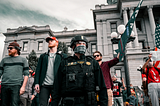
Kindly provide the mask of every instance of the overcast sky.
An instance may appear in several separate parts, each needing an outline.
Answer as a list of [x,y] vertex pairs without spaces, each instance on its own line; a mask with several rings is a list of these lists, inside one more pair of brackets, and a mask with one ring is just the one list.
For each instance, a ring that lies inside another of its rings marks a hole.
[[93,19],[92,9],[95,9],[95,5],[100,4],[106,4],[107,0],[0,0],[0,61],[3,50],[4,40],[4,36],[1,34],[6,32],[8,27],[9,28],[17,28],[21,26],[33,26],[31,25],[42,26],[49,25],[52,30],[55,31],[62,31],[66,25],[69,31],[70,30],[74,30],[75,29],[79,30],[84,29],[92,29],[94,28]]

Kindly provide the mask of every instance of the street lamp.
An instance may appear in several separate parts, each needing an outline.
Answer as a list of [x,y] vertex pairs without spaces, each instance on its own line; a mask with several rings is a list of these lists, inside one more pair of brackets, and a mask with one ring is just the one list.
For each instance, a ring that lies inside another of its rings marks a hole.
[[[127,91],[127,97],[130,96],[131,92],[130,91],[130,79],[129,75],[128,62],[126,56],[126,50],[125,48],[124,57],[124,62],[125,76]],[[118,43],[120,39],[120,38],[124,32],[125,30],[125,26],[123,25],[119,25],[117,28],[119,35],[115,32],[112,32],[111,35],[112,40],[111,38],[112,45],[115,44],[117,44],[118,47]],[[129,41],[134,41],[135,37],[134,38],[134,33],[133,30],[129,38],[128,39],[127,43],[131,42]]]

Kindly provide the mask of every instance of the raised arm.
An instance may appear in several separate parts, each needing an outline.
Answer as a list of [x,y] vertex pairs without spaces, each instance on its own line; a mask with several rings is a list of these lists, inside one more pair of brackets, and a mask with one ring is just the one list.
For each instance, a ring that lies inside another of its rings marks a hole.
[[152,54],[149,54],[148,58],[149,56],[149,58],[143,66],[142,69],[142,73],[146,73],[146,68],[150,60],[151,60]]
[[119,54],[118,52],[117,57],[119,59],[120,52]]

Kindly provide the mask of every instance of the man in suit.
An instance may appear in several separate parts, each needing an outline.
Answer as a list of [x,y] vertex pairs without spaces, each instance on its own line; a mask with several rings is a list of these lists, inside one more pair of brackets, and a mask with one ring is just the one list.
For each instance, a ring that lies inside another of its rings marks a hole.
[[54,80],[56,75],[61,61],[63,57],[67,57],[66,56],[65,54],[61,54],[57,52],[58,42],[58,40],[54,37],[48,37],[47,36],[46,41],[48,44],[49,49],[48,53],[41,54],[40,56],[36,70],[35,79],[35,89],[38,94],[39,92],[39,102],[40,106],[47,106],[48,104],[48,100],[51,93],[51,91],[53,87]]

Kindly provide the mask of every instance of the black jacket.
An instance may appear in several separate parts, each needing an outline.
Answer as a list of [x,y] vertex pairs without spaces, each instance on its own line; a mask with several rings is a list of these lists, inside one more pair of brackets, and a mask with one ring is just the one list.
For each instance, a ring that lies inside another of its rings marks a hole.
[[[48,65],[48,59],[49,53],[43,53],[45,54],[41,54],[39,59],[38,62],[36,69],[35,78],[35,82],[34,83],[35,85],[38,84],[41,86],[46,76],[47,69]],[[62,59],[67,57],[67,55],[62,53],[63,54],[61,54],[57,52],[56,55],[55,61],[54,64],[54,79],[55,77],[55,76],[57,73],[59,67],[62,60]]]
[[[79,60],[78,57],[74,55],[64,59],[61,63],[56,77],[55,80],[52,92],[52,106],[58,106],[58,104],[60,100],[61,97],[63,97],[64,93],[61,91],[66,88],[61,88],[64,86],[62,85],[67,83],[64,83],[63,83],[65,79],[64,75],[66,70],[66,64],[67,66],[70,65],[74,65],[75,63],[82,62],[86,62],[84,61],[86,57],[86,56],[83,55]],[[86,63],[91,64],[93,64],[93,69],[95,80],[95,84],[97,87],[98,85],[100,89],[99,94],[100,105],[103,106],[107,106],[108,104],[108,100],[107,91],[104,81],[101,69],[97,61],[92,58],[92,63],[91,63],[87,61]],[[68,94],[68,96],[70,96],[74,94],[74,95],[78,96],[78,93],[74,93],[74,91],[72,94]],[[67,63],[65,62],[69,60],[72,60],[73,62],[68,61],[71,63]]]

